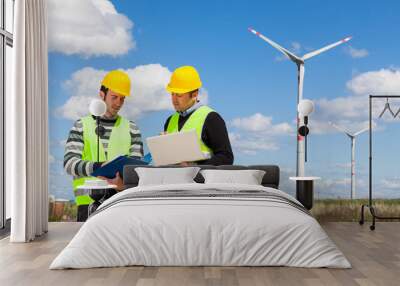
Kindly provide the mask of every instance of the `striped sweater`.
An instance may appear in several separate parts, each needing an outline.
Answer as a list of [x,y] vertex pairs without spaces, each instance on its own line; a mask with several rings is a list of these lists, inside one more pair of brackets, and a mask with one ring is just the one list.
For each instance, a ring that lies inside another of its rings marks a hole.
[[[102,164],[94,162],[82,160],[82,155],[84,147],[83,134],[83,124],[81,119],[78,119],[70,131],[69,136],[66,143],[64,155],[64,168],[66,172],[74,177],[74,178],[90,176],[91,173]],[[137,126],[133,121],[129,121],[130,123],[131,147],[130,146],[129,156],[143,158],[143,145],[139,128]],[[109,141],[112,129],[117,119],[109,119],[101,118],[100,123],[105,129],[104,135],[100,136],[101,140],[100,141],[103,145],[106,155]]]

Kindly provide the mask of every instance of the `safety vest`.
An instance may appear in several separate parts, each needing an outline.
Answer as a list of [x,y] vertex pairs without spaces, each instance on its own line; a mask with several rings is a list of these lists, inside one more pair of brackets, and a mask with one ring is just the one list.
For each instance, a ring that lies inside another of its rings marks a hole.
[[[107,157],[100,138],[99,151],[99,161],[104,162],[114,158],[120,155],[129,155],[131,145],[130,126],[129,121],[122,117],[118,116],[110,136],[107,149]],[[82,160],[96,162],[97,160],[97,135],[95,132],[96,127],[97,127],[95,119],[90,115],[81,119],[83,126],[83,135],[84,147],[82,155]],[[77,189],[78,186],[84,185],[85,179],[94,179],[94,177],[80,177],[73,180],[73,185],[76,205],[87,205],[94,201],[89,196],[87,190]]]
[[[212,151],[203,141],[201,137],[203,128],[206,118],[210,112],[213,112],[214,110],[207,106],[201,106],[192,113],[185,123],[180,131],[184,131],[195,130],[197,134],[197,136],[200,146],[202,152],[207,153],[211,155]],[[172,115],[169,121],[167,128],[167,133],[174,133],[179,132],[178,121],[179,123],[179,113],[177,112]]]

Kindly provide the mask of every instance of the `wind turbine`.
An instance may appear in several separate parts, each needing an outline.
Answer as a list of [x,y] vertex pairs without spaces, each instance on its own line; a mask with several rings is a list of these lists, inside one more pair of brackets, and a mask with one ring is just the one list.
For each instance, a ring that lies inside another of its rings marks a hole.
[[[298,74],[298,87],[297,106],[303,98],[303,91],[304,71],[305,71],[304,67],[305,61],[311,58],[335,47],[339,45],[349,41],[352,37],[348,37],[344,39],[319,49],[306,54],[301,57],[295,55],[286,49],[282,47],[273,41],[251,28],[248,30],[262,39],[281,52],[288,58],[294,62],[297,66]],[[304,176],[304,170],[305,158],[304,154],[305,146],[303,136],[297,134],[297,155],[296,176]],[[297,111],[297,131],[302,123],[302,118],[299,117],[299,113]]]
[[357,136],[364,132],[369,130],[369,127],[363,129],[357,132],[353,133],[351,133],[345,129],[336,125],[332,123],[330,123],[331,125],[340,131],[344,132],[351,140],[351,199],[355,199],[355,142],[356,136]]

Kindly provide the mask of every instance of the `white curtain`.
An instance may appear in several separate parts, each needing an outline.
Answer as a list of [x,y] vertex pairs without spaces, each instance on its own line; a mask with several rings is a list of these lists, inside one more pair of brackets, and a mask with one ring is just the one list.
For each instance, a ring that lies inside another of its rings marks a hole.
[[13,93],[11,97],[6,98],[6,187],[11,189],[11,231],[10,242],[28,242],[48,231],[48,96],[47,31],[47,19],[46,0],[16,0],[15,4],[14,33],[14,45],[13,49],[14,57],[13,84]]

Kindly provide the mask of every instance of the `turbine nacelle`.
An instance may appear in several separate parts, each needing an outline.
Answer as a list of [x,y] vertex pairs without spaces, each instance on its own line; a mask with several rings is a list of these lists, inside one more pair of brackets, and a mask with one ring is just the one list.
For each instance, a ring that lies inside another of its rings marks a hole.
[[338,130],[345,133],[348,137],[353,138],[354,138],[364,132],[369,130],[369,127],[364,128],[354,133],[352,133],[344,128],[337,125],[331,122],[328,123]]

